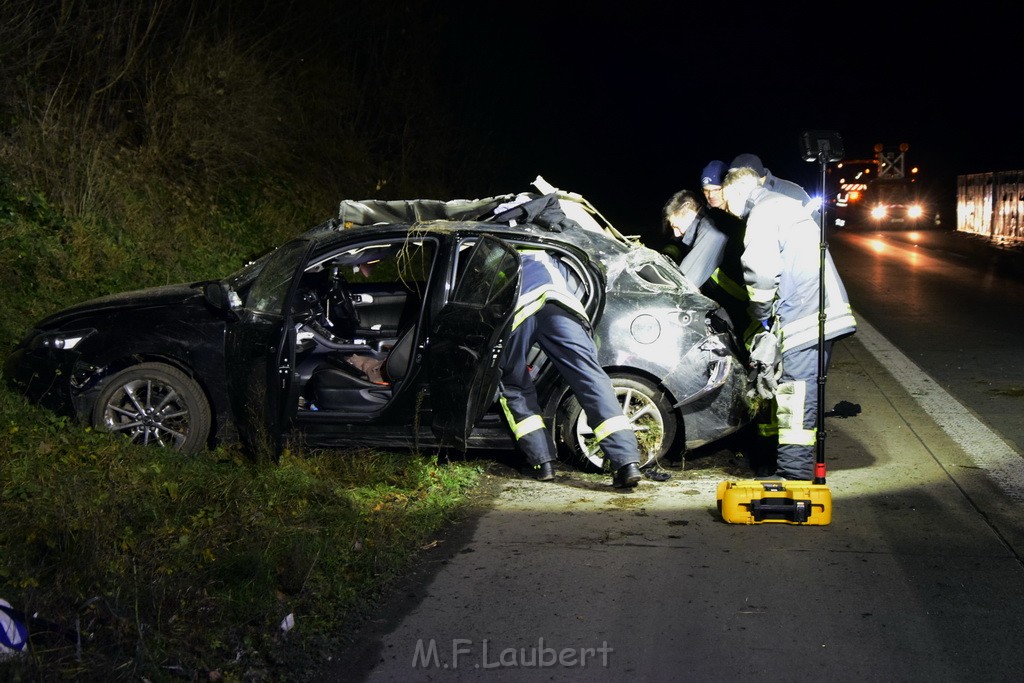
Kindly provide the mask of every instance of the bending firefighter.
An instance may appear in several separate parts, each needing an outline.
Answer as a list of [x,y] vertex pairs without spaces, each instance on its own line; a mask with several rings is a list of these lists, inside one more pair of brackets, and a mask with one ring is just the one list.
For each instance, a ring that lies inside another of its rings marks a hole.
[[[770,446],[755,467],[755,474],[766,478],[813,480],[817,434],[819,377],[818,352],[821,267],[824,267],[824,322],[823,375],[827,373],[833,342],[856,332],[856,324],[844,285],[827,249],[823,255],[820,230],[809,208],[799,201],[762,187],[757,172],[749,168],[734,168],[726,176],[723,185],[728,211],[746,219],[742,260],[752,320],[761,331],[751,340],[751,360],[759,359],[766,368],[757,378],[757,391],[764,399],[774,395],[772,423],[763,425],[762,435],[768,437],[777,429],[777,452],[772,454]],[[773,359],[781,351],[781,375],[776,388],[773,366],[777,366]]]
[[524,454],[537,479],[547,481],[554,479],[555,444],[545,424],[526,357],[535,343],[542,349],[578,400],[612,469],[612,485],[617,488],[634,487],[642,477],[639,467],[639,449],[633,428],[617,399],[609,377],[599,363],[586,311],[568,287],[565,266],[543,251],[522,250],[522,285],[510,337],[502,357],[501,404],[518,446]]

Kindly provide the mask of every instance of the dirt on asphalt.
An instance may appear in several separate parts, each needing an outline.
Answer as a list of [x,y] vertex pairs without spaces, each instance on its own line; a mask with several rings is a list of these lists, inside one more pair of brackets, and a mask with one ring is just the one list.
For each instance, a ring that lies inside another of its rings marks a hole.
[[570,514],[592,511],[628,511],[642,515],[654,497],[705,495],[719,480],[750,478],[751,472],[742,450],[742,435],[738,434],[711,445],[691,451],[685,457],[662,460],[644,469],[646,477],[636,489],[619,490],[610,488],[610,474],[583,471],[566,462],[558,462],[554,482],[536,482],[518,462],[514,454],[472,454],[466,458],[480,461],[485,471],[468,495],[465,508],[460,516],[426,546],[406,575],[389,589],[388,595],[367,619],[353,626],[348,645],[330,659],[347,662],[346,668],[357,681],[377,664],[379,655],[376,645],[411,609],[421,602],[436,573],[460,553],[473,551],[469,546],[480,517],[494,507],[500,494],[503,506],[516,507],[519,503],[528,504],[537,496],[540,486],[546,501]]

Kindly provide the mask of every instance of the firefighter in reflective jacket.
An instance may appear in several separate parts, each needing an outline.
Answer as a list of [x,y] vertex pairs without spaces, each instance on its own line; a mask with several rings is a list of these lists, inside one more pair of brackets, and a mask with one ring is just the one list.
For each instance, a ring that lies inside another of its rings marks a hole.
[[546,481],[554,479],[555,446],[551,435],[546,428],[527,361],[528,353],[534,344],[539,345],[578,400],[612,469],[612,485],[618,488],[634,487],[642,477],[639,468],[639,450],[634,430],[617,399],[610,379],[599,363],[586,312],[581,303],[571,292],[567,284],[565,267],[544,251],[522,250],[522,284],[510,335],[502,357],[501,404],[518,446],[523,452],[537,479]]
[[[757,172],[746,167],[729,170],[723,184],[728,211],[746,219],[742,260],[752,319],[766,330],[771,330],[781,350],[781,372],[774,398],[774,416],[763,432],[777,431],[776,476],[783,479],[812,480],[814,476],[818,394],[819,284],[821,280],[821,231],[809,209],[796,200],[760,186]],[[856,332],[856,324],[846,291],[830,255],[825,252],[824,368],[827,372],[833,341]],[[771,471],[757,473],[772,476]]]

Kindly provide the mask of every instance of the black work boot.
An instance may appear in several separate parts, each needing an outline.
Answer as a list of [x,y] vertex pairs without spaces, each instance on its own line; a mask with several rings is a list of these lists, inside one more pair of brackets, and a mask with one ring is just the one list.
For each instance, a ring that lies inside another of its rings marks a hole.
[[612,486],[616,488],[631,488],[636,486],[642,477],[642,474],[637,463],[629,463],[619,468],[613,473]]
[[555,479],[554,465],[554,461],[549,461],[533,466],[533,477],[539,481],[551,481]]

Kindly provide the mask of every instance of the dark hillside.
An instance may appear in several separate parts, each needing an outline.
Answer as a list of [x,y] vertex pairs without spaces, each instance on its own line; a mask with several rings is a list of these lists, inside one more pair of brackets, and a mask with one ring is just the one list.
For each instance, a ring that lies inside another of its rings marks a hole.
[[[474,171],[472,146],[458,127],[437,49],[422,29],[438,22],[426,2],[272,2],[268,0],[0,0],[0,306],[0,353],[3,358],[37,319],[93,296],[163,284],[225,276],[250,257],[334,215],[342,198],[455,196]],[[40,634],[23,658],[0,656],[1,680],[305,680],[350,628],[460,509],[480,470],[473,462],[438,463],[435,454],[415,452],[288,452],[277,462],[244,458],[237,447],[223,446],[188,459],[164,449],[135,446],[29,404],[4,386],[0,388],[0,598],[27,614],[40,615],[31,625]],[[290,633],[280,625],[293,616],[296,628]]]
[[333,214],[339,198],[449,196],[473,170],[465,136],[458,134],[436,40],[441,20],[424,3],[387,0],[371,3],[142,0],[135,2],[0,0],[0,149],[0,180],[7,200],[4,239],[23,245],[23,250],[4,249],[2,268],[7,279],[59,273],[46,300],[33,302],[44,308],[125,285],[134,287],[232,271],[242,258]]

